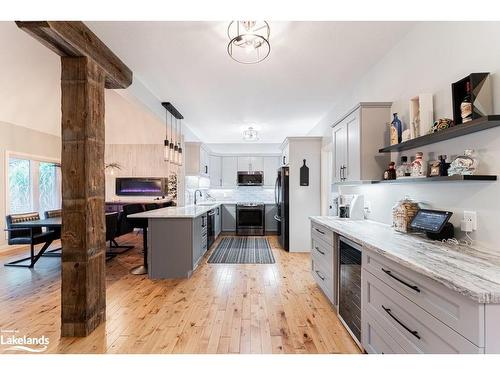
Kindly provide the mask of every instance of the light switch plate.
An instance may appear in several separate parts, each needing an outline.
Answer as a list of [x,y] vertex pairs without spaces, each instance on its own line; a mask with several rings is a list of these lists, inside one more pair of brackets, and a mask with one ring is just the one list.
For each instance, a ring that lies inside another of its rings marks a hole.
[[472,224],[472,228],[474,231],[477,230],[477,213],[474,211],[464,211],[464,221],[470,221]]

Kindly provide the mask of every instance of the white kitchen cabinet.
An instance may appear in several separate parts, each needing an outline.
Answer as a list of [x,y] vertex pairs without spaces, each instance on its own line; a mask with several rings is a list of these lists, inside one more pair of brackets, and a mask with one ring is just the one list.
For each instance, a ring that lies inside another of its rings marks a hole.
[[190,176],[202,176],[209,177],[209,154],[205,147],[202,143],[198,142],[186,142],[184,147],[185,163],[185,175]]
[[238,162],[237,157],[233,156],[222,156],[221,159],[221,164],[222,172],[221,170],[222,183],[222,187],[232,188],[237,186],[237,180]]
[[280,166],[280,157],[276,156],[267,156],[263,158],[264,185],[264,186],[274,187],[277,176],[277,171]]
[[263,163],[263,157],[257,157],[259,156],[254,157],[248,156],[241,156],[239,157],[238,158],[238,171],[263,171],[264,166]]
[[221,204],[222,218],[222,231],[225,232],[235,232],[236,230],[236,205],[234,204],[223,204],[222,206]]
[[289,153],[290,149],[289,144],[286,140],[285,143],[282,148],[282,153],[280,162],[282,166],[287,166],[289,163]]
[[209,164],[210,186],[213,188],[221,187],[222,185],[222,161],[220,156],[210,155],[209,158]]
[[332,135],[333,139],[333,182],[372,180],[380,180],[390,160],[390,154],[381,154],[377,151],[388,144],[388,129],[387,124],[390,118],[390,109],[391,103],[384,102],[382,103],[361,103],[333,125]]

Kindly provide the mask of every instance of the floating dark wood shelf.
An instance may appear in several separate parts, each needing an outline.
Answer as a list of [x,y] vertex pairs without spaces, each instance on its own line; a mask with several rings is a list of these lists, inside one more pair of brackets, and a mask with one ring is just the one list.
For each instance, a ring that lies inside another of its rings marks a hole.
[[455,175],[453,176],[439,176],[423,178],[402,178],[394,180],[374,180],[352,181],[335,182],[334,185],[340,185],[347,186],[351,185],[374,184],[393,184],[416,183],[443,182],[475,181],[497,181],[497,175]]
[[450,128],[434,133],[415,138],[398,144],[386,147],[379,150],[379,153],[396,152],[413,149],[423,146],[439,142],[458,137],[480,131],[495,127],[500,126],[500,115],[490,115],[492,116],[487,116],[476,119],[464,124],[460,124]]

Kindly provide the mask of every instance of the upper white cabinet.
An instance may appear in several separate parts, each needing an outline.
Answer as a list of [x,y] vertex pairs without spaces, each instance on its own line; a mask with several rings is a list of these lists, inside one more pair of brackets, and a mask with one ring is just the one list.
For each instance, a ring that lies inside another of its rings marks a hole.
[[379,103],[361,103],[333,125],[333,155],[334,159],[333,166],[334,170],[332,174],[334,182],[369,180],[380,180],[390,160],[390,155],[377,152],[387,144],[388,134],[387,124],[390,118],[390,111],[391,103],[384,102]]
[[209,163],[210,185],[212,187],[221,187],[222,185],[222,159],[220,156],[210,155],[209,158]]
[[282,153],[280,163],[281,165],[286,166],[290,163],[289,162],[290,147],[288,142],[285,142],[285,143],[282,148]]
[[222,183],[222,187],[236,187],[237,185],[238,158],[235,156],[225,156],[221,158],[221,164],[222,172],[221,170]]
[[253,156],[242,156],[238,157],[238,171],[263,171],[263,157]]
[[202,143],[198,142],[186,142],[184,147],[185,149],[185,174],[193,176],[209,176],[209,154],[205,147]]
[[280,166],[280,156],[267,156],[263,158],[263,162],[264,182],[264,186],[274,186],[277,176],[277,171]]

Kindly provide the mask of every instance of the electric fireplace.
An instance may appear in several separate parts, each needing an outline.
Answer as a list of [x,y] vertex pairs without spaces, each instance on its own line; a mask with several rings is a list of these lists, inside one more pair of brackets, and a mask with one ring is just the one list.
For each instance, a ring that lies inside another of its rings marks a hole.
[[116,178],[116,185],[115,183],[116,191],[116,195],[121,196],[163,196],[167,195],[167,178]]

